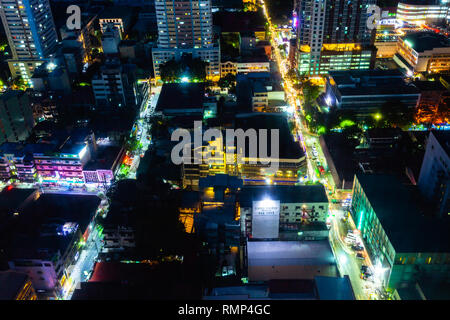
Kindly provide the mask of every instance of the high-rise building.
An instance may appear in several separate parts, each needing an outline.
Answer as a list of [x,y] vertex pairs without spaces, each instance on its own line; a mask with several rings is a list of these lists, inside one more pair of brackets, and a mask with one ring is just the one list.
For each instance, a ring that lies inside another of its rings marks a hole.
[[0,300],[36,300],[37,298],[36,292],[33,286],[29,275],[24,273],[20,273],[11,271],[2,271],[0,274],[0,281],[2,284],[0,291]]
[[12,142],[23,141],[27,139],[34,125],[33,115],[31,106],[31,102],[28,94],[22,91],[15,91],[11,90],[0,95],[0,143],[7,142],[5,141]]
[[438,215],[445,217],[449,216],[450,206],[450,160],[449,156],[450,144],[450,133],[443,131],[431,131],[428,138],[425,154],[419,177],[418,186],[426,198],[434,202]]
[[21,76],[27,83],[31,77],[36,66],[42,64],[42,60],[46,58],[56,50],[57,40],[57,35],[50,7],[49,0],[0,0],[0,14],[12,54],[12,59],[8,61],[9,66],[13,77]]
[[138,93],[136,76],[135,71],[136,66],[132,64],[120,64],[119,59],[109,59],[101,68],[98,74],[94,75],[92,82],[92,86],[96,102],[98,106],[130,107],[135,107],[140,105],[141,99]]
[[213,35],[211,4],[211,0],[155,0],[158,30],[158,47],[153,49],[153,62],[156,80],[160,78],[159,66],[173,58],[177,60],[185,53],[192,54],[192,58],[199,58],[208,63],[206,74],[209,79],[220,78],[220,47],[214,42]]
[[445,0],[403,0],[398,3],[396,17],[397,19],[408,23],[422,25],[420,24],[430,23],[443,22],[448,19],[448,15],[450,3]]
[[296,14],[298,18],[298,66],[300,73],[314,75],[325,74],[330,70],[367,69],[374,64],[374,32],[366,27],[368,17],[367,8],[377,1],[373,0],[298,0]]

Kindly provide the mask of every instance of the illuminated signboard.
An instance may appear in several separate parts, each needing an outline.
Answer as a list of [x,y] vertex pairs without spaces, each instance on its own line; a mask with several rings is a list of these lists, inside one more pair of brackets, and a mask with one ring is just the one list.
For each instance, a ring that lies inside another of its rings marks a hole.
[[273,239],[278,238],[279,234],[279,225],[280,205],[280,201],[270,200],[264,200],[260,201],[253,201],[252,220],[252,238],[257,239]]

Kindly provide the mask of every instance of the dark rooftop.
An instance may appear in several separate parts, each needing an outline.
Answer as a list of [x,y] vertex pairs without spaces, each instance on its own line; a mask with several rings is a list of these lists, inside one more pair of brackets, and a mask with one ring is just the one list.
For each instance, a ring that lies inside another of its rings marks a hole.
[[[286,117],[280,114],[260,113],[256,114],[250,113],[248,114],[240,114],[236,116],[234,130],[241,129],[245,131],[249,129],[254,129],[258,132],[259,129],[267,129],[267,145],[271,146],[271,129],[279,129],[279,159],[298,159],[304,156],[304,152],[299,143],[294,141],[294,138],[290,130]],[[248,138],[246,141],[246,155],[248,155],[250,151]],[[270,148],[269,146],[267,152],[270,153]],[[259,148],[259,143],[257,147]]]
[[44,194],[42,194],[37,200],[27,203],[20,211],[18,216],[15,216],[13,221],[9,221],[8,228],[2,235],[9,244],[8,248],[12,257],[19,258],[25,258],[42,257],[41,249],[44,249],[46,258],[57,250],[64,251],[71,240],[69,236],[58,235],[56,225],[61,225],[67,222],[77,223],[82,233],[86,230],[101,200],[97,196],[89,195]]
[[0,300],[14,300],[23,287],[28,278],[28,275],[24,273],[13,272],[11,271],[4,272],[0,272]]
[[256,31],[265,31],[264,27],[265,21],[264,17],[260,10],[259,12],[233,12],[221,11],[214,13],[213,18],[213,23],[221,28],[221,32],[233,32]]
[[122,149],[120,146],[98,146],[97,152],[93,158],[85,165],[83,169],[89,171],[89,170],[108,169],[112,169],[119,154]]
[[444,150],[450,158],[450,131],[445,131],[435,130],[431,132]]
[[259,201],[268,198],[274,200],[278,200],[282,203],[303,203],[312,202],[316,203],[323,202],[329,202],[323,185],[302,185],[296,186],[274,185],[269,185],[267,186],[243,186],[239,194],[239,200],[242,206],[252,206],[252,201]]
[[415,32],[409,33],[403,37],[403,40],[408,42],[416,52],[420,53],[427,50],[431,50],[435,48],[439,48],[450,47],[450,41],[446,36],[430,31],[424,32]]
[[17,96],[18,97],[20,97],[26,94],[24,91],[20,90],[7,90],[7,91],[1,94],[0,95],[0,100],[5,100],[10,99]]
[[167,83],[162,86],[162,88],[156,108],[157,111],[161,111],[167,109],[183,109],[202,108],[203,104],[205,89],[205,83]]
[[421,212],[418,202],[417,186],[408,186],[401,184],[396,176],[377,174],[355,174],[362,187],[374,211],[394,248],[396,252],[450,252],[450,220],[446,218],[441,218],[425,215]]
[[106,8],[103,12],[102,11],[99,15],[99,19],[108,19],[121,18],[125,18],[129,19],[133,13],[133,9],[129,7],[125,6],[114,6]]
[[421,91],[443,91],[447,90],[440,81],[414,81],[413,84]]
[[13,188],[10,186],[6,186],[0,194],[0,219],[9,214],[13,213],[24,204],[24,202],[38,189],[23,189]]
[[437,5],[441,4],[441,0],[402,0],[398,3],[413,5]]
[[402,74],[400,71],[395,69],[396,70],[361,70],[339,71],[330,71],[329,75],[335,82],[341,95],[388,94],[419,94],[419,90],[413,85],[409,85],[404,82]]
[[315,284],[316,286],[318,299],[323,300],[356,300],[354,294],[350,280],[348,276],[340,278],[339,277],[335,277],[315,276]]

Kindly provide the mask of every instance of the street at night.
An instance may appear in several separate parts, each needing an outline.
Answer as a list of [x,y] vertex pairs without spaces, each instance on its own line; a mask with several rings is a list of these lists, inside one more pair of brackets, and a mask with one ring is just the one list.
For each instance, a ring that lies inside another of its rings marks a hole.
[[[450,1],[439,0],[115,0],[108,1],[0,0],[0,295],[0,300],[122,300],[147,301],[146,313],[161,309],[180,318],[279,317],[279,306],[294,312],[336,300],[352,301],[351,309],[363,300],[405,301],[450,300],[450,130]],[[319,308],[333,316],[339,306]]]

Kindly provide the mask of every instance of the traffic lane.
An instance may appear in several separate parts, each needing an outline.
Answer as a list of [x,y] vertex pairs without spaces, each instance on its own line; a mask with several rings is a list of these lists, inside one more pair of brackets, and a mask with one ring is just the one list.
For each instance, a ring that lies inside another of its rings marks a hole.
[[333,247],[342,276],[348,275],[356,298],[359,300],[366,300],[366,295],[364,291],[361,287],[358,275],[355,271],[354,267],[352,267],[353,264],[347,252],[343,249],[342,244],[332,232],[330,235],[332,238],[332,243]]
[[353,286],[357,290],[363,295],[364,299],[368,298],[366,290],[367,282],[360,278],[362,261],[356,258],[356,253],[344,243],[342,234],[346,234],[345,228],[343,228],[339,222],[335,219],[333,225],[334,232],[330,235],[336,239],[335,243],[338,243],[339,248],[341,252],[345,252],[346,258],[345,265]]
[[[362,252],[364,256],[364,260],[358,259],[356,257],[356,252],[357,254],[356,250],[353,258],[358,265],[359,267],[358,274],[359,278],[361,274],[361,267],[363,264],[367,266],[372,273],[373,274],[374,272],[373,265],[367,252],[366,247],[363,240],[362,239],[358,239],[363,243],[363,246],[364,250],[360,252]],[[360,278],[361,285],[365,287],[368,287],[369,292],[373,294],[374,288],[374,284],[372,280],[364,280]],[[342,223],[338,223],[339,228],[341,233],[343,234],[347,234],[348,230],[354,230],[351,225],[351,221],[350,223],[350,227],[348,224]]]

